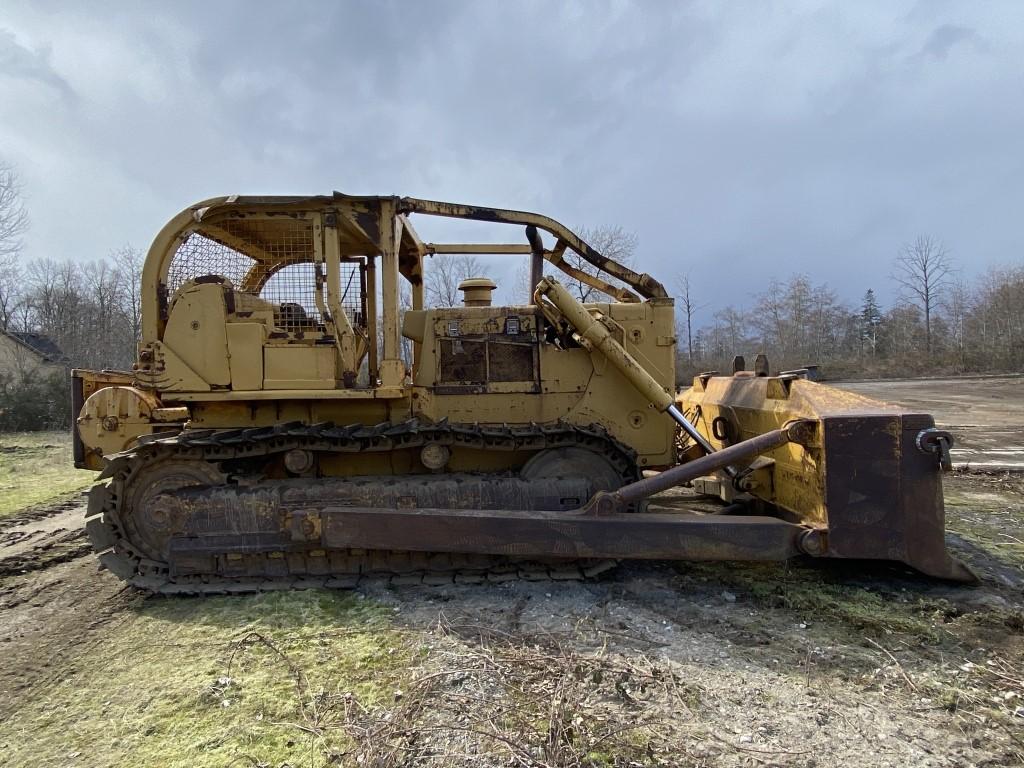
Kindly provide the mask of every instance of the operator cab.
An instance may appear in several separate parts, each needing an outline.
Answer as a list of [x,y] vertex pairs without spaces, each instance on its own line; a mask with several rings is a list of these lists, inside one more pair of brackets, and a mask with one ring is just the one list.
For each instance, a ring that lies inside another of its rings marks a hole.
[[341,383],[351,386],[367,355],[366,256],[339,255],[331,277],[336,281],[334,293],[325,290],[329,279],[323,247],[314,244],[314,222],[305,217],[245,217],[198,228],[184,237],[169,264],[165,286],[166,304],[162,343],[165,352],[176,356],[210,387],[245,391],[269,389],[334,389]]

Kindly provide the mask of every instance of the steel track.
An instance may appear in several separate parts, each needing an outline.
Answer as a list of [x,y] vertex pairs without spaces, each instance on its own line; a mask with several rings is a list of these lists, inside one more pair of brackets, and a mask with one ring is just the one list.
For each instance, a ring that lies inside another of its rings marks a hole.
[[100,477],[110,482],[95,485],[90,494],[86,524],[88,536],[103,565],[121,579],[141,589],[160,594],[221,594],[304,588],[354,588],[362,579],[385,580],[395,584],[434,584],[498,582],[512,580],[583,579],[615,567],[612,560],[539,562],[482,555],[373,550],[263,552],[254,554],[226,552],[216,558],[217,570],[209,574],[181,576],[168,564],[145,555],[145,547],[132,544],[123,521],[132,511],[124,508],[127,487],[135,475],[156,463],[171,460],[205,462],[219,468],[263,460],[293,449],[336,454],[379,453],[420,448],[429,443],[474,450],[537,452],[553,448],[582,447],[599,454],[612,463],[626,484],[639,478],[634,451],[613,438],[601,426],[580,427],[563,423],[549,425],[489,426],[440,423],[426,426],[414,420],[393,424],[337,426],[330,423],[307,425],[297,422],[263,428],[220,430],[189,430],[173,436],[149,438],[133,450],[112,456]]

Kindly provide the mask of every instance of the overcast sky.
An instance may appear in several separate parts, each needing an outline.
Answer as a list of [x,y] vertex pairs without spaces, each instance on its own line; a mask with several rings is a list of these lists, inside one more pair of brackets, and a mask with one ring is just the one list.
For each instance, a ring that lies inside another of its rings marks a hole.
[[[710,308],[730,302],[742,305],[770,278],[803,271],[855,303],[868,287],[891,299],[890,267],[899,245],[923,232],[942,240],[968,277],[999,263],[1020,262],[1024,191],[1024,2],[964,2],[643,2],[360,2],[58,3],[5,0],[0,5],[0,157],[17,166],[31,217],[25,255],[92,259],[128,242],[144,249],[169,216],[198,199],[221,194],[398,194],[540,211],[573,226],[621,225],[639,237],[638,265],[670,286],[687,270]],[[438,240],[467,233],[421,222],[420,233]]]

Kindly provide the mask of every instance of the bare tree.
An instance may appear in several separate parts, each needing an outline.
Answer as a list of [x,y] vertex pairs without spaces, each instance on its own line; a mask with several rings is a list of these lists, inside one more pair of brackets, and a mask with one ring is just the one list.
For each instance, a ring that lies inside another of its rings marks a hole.
[[728,355],[734,355],[742,352],[749,342],[748,333],[749,323],[747,314],[730,306],[716,312],[714,316],[715,324],[713,328],[719,337],[719,347]]
[[473,277],[482,277],[487,275],[487,271],[476,256],[469,255],[439,255],[431,258],[424,268],[426,281],[425,286],[425,298],[428,305],[436,307],[450,307],[458,305],[460,300],[458,286],[463,280]]
[[[759,334],[761,351],[785,355],[790,335],[788,327],[789,323],[786,310],[787,300],[787,290],[785,284],[773,277],[762,292],[756,295],[757,305],[751,319],[754,328]],[[800,276],[794,276],[795,280]]]
[[141,339],[141,286],[144,258],[141,252],[130,245],[126,245],[110,254],[115,268],[119,290],[118,292],[122,312],[131,330],[132,336],[135,343]]
[[970,288],[962,278],[956,278],[951,284],[943,303],[943,307],[954,340],[958,366],[962,371],[966,362],[966,327],[968,316],[972,308],[972,297]]
[[28,296],[22,295],[15,295],[16,299],[10,312],[9,323],[9,328],[16,331],[28,331],[33,330],[34,324],[34,310],[31,302]]
[[[516,269],[514,280],[514,295],[521,300],[525,297],[525,303],[528,304],[532,303],[532,298],[535,287],[532,283],[532,273],[530,259],[527,258],[520,261]],[[547,270],[544,270],[544,274],[547,275]],[[545,262],[545,267],[548,266]]]
[[941,302],[952,276],[953,268],[948,252],[942,243],[927,235],[920,235],[913,242],[904,245],[896,259],[893,279],[900,285],[902,298],[920,309],[924,315],[926,353],[930,355],[932,348],[932,317]]
[[12,326],[16,310],[21,302],[20,287],[20,267],[15,254],[0,254],[0,330],[7,330]]
[[973,362],[972,368],[983,370],[1020,370],[1024,365],[1024,314],[1020,311],[1024,303],[1024,263],[1018,265],[991,269],[978,283],[968,311],[966,334],[970,340],[965,346]]
[[0,163],[0,329],[6,330],[10,324],[15,309],[20,300],[18,258],[22,246],[21,237],[28,228],[28,215],[21,198],[21,186],[13,167]]
[[689,273],[684,273],[677,281],[677,297],[686,327],[688,362],[692,365],[694,361],[693,328],[693,319],[696,312],[705,305],[697,303]]
[[21,185],[13,168],[4,164],[0,164],[0,257],[15,255],[19,253],[22,245],[20,238],[28,228],[28,215],[21,198]]
[[901,376],[926,370],[930,360],[923,360],[919,352],[925,346],[923,314],[916,304],[902,303],[893,306],[884,314],[878,346],[884,346],[886,354]]
[[[637,236],[619,226],[603,226],[592,228],[583,228],[577,231],[581,238],[604,256],[628,267],[632,266],[638,242]],[[588,262],[581,255],[568,250],[564,258],[569,265],[587,274],[604,279],[608,277],[604,271]],[[569,277],[565,281],[569,289],[582,302],[594,301],[594,294],[603,295],[599,290],[577,279]]]

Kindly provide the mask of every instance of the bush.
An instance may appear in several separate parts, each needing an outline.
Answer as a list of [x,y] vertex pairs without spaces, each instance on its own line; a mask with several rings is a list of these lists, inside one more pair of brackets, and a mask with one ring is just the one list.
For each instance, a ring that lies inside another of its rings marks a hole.
[[69,429],[71,421],[70,385],[68,372],[64,371],[46,373],[36,371],[24,374],[0,374],[0,432]]

